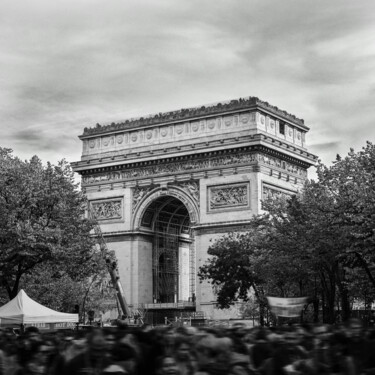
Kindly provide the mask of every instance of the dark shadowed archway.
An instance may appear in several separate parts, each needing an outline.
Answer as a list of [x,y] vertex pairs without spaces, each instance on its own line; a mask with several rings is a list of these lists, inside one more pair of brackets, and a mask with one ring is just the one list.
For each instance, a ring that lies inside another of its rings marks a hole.
[[194,240],[192,232],[189,213],[186,207],[178,198],[171,196],[161,196],[153,201],[145,210],[141,222],[141,227],[151,229],[153,233],[152,266],[153,288],[153,303],[175,303],[191,301],[195,295],[195,261]]

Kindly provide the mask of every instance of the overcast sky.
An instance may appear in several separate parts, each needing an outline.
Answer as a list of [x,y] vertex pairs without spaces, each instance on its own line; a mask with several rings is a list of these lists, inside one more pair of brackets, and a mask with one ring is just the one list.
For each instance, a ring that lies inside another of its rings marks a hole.
[[256,96],[303,119],[310,130],[307,139],[310,151],[316,154],[327,164],[331,164],[337,153],[345,155],[351,146],[357,150],[375,138],[375,1],[371,0],[196,0],[135,0],[32,0],[0,0],[0,146],[10,148],[24,160],[36,154],[45,162],[55,163],[62,158],[72,161],[80,160],[81,142],[78,138],[84,127],[121,121],[127,118],[248,96]]

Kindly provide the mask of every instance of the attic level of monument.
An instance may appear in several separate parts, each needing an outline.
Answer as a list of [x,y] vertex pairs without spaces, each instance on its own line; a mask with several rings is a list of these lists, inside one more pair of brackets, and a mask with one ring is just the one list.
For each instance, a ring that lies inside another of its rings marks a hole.
[[316,156],[306,151],[306,149],[291,144],[282,140],[276,139],[271,135],[258,134],[244,135],[239,134],[238,136],[215,139],[205,139],[204,142],[186,142],[180,145],[175,143],[171,143],[162,147],[150,146],[141,150],[137,148],[134,150],[111,152],[104,150],[99,154],[95,154],[89,155],[84,151],[81,161],[72,163],[76,172],[83,173],[87,171],[97,172],[97,167],[115,169],[121,166],[132,166],[135,162],[138,165],[150,164],[154,161],[160,162],[163,160],[178,158],[191,157],[195,154],[204,154],[204,157],[216,152],[230,152],[246,147],[259,147],[266,152],[272,154],[282,153],[282,158],[291,162],[304,165],[306,169],[316,161]]
[[[279,110],[254,98],[232,101],[227,104],[223,104],[188,110],[184,116],[179,112],[172,112],[167,116],[162,114],[158,119],[166,117],[174,120],[168,123],[160,121],[151,121],[148,125],[140,120],[136,120],[137,127],[128,126],[100,127],[86,131],[82,137],[83,149],[81,161],[72,164],[75,170],[80,173],[102,167],[121,165],[125,166],[133,162],[158,160],[197,154],[204,152],[231,149],[257,145],[264,146],[271,150],[282,152],[285,159],[290,157],[306,163],[306,167],[315,163],[316,158],[306,150],[305,137],[308,129],[300,119]],[[263,107],[271,108],[280,115],[279,118],[265,112]],[[205,113],[203,117],[196,117],[201,113]],[[281,120],[281,114],[286,118]]]
[[304,123],[303,119],[298,118],[294,115],[271,105],[267,102],[262,101],[256,97],[248,97],[196,107],[182,109],[174,111],[155,114],[137,118],[128,119],[120,123],[113,123],[106,125],[97,124],[96,127],[90,128],[85,127],[83,135],[79,138],[83,139],[87,136],[98,134],[103,134],[115,132],[121,130],[135,129],[139,127],[145,127],[180,122],[197,118],[205,118],[215,116],[219,114],[223,115],[250,110],[257,110],[266,115],[271,115],[277,119],[292,123],[303,130],[308,132],[309,128]]

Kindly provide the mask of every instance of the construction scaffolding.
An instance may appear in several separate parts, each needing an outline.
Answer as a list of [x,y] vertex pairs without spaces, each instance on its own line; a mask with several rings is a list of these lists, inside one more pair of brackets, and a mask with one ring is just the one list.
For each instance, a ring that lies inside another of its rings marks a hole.
[[179,245],[179,238],[175,228],[169,228],[168,233],[166,228],[164,228],[163,232],[156,232],[154,238],[153,261],[153,294],[155,303],[176,303],[178,299],[179,269],[178,255]]
[[153,217],[152,228],[154,232],[152,270],[153,268],[153,303],[175,303],[194,299],[195,285],[195,257],[194,244],[191,237],[190,220],[189,214],[185,206],[177,198],[168,197],[155,202],[149,207],[148,214]]
[[195,277],[196,269],[196,260],[195,243],[193,239],[189,246],[189,250],[190,270],[189,276],[190,284],[190,294],[192,302],[195,302],[196,294],[196,281]]

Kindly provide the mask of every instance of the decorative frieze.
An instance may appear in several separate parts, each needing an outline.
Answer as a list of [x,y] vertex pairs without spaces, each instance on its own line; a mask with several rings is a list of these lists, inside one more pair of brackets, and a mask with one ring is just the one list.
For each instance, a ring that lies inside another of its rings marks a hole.
[[105,182],[120,180],[129,180],[141,177],[145,177],[158,176],[164,174],[169,174],[169,175],[183,172],[187,172],[199,170],[210,169],[217,167],[241,164],[244,164],[257,162],[258,158],[257,154],[253,153],[246,154],[233,154],[203,159],[193,160],[185,160],[177,162],[163,163],[157,164],[150,166],[125,169],[121,171],[115,171],[88,176],[84,176],[82,180],[83,185],[87,185],[100,182]]
[[90,203],[91,211],[96,220],[101,220],[122,219],[123,215],[122,204],[122,199],[110,199],[112,200],[92,201]]
[[235,208],[244,208],[249,207],[249,183],[238,183],[234,184],[230,184],[217,186],[212,186],[208,187],[208,210],[210,211],[222,209]]
[[183,160],[176,162],[167,162],[142,167],[124,168],[123,170],[106,172],[88,176],[83,176],[82,182],[83,186],[104,182],[111,182],[125,180],[133,180],[139,178],[146,178],[159,176],[164,174],[171,175],[180,173],[204,170],[210,170],[214,168],[226,167],[242,165],[250,165],[260,163],[272,166],[304,178],[307,176],[307,171],[300,167],[275,157],[268,156],[260,153],[250,152],[245,153],[231,154],[202,159],[192,160]]
[[306,178],[307,176],[307,170],[300,167],[294,164],[285,161],[275,157],[269,156],[264,154],[260,154],[258,159],[262,164],[273,166],[284,170],[290,173],[301,176],[302,178]]
[[[156,143],[156,144],[184,139],[194,137],[205,136],[209,133],[215,133],[220,132],[228,133],[229,128],[233,126],[247,128],[250,126],[252,121],[255,127],[255,112],[246,112],[241,115],[241,121],[239,122],[239,115],[213,118],[208,120],[205,119],[197,121],[189,121],[185,123],[179,123],[167,125],[163,125],[151,128],[131,130],[117,133],[114,135],[104,135],[84,140],[84,151],[89,154],[93,154],[105,152],[125,150]],[[223,127],[219,127],[222,119]]]

